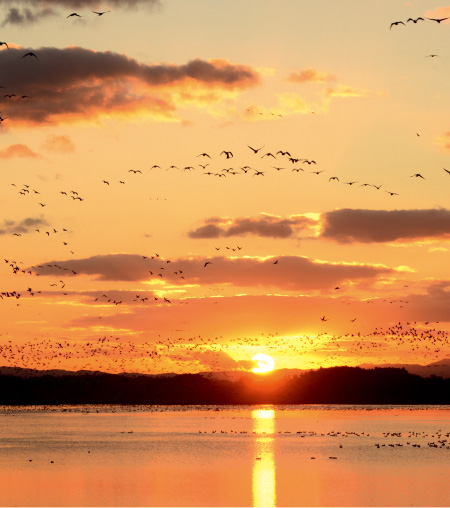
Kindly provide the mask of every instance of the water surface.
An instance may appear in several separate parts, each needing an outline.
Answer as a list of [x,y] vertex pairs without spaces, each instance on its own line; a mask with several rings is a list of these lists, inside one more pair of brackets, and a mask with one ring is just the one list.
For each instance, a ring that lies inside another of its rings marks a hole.
[[450,495],[450,407],[360,406],[237,406],[200,407],[162,406],[127,406],[39,407],[0,407],[1,440],[0,445],[0,505],[5,506],[381,506],[448,506]]

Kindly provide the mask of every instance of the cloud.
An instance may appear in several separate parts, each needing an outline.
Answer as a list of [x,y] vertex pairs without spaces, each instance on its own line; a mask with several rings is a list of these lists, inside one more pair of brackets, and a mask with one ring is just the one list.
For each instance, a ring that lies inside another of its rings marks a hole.
[[[9,24],[14,25],[21,25],[32,24],[56,14],[53,10],[45,7],[38,9],[32,10],[25,8],[21,10],[16,7],[9,8],[9,10],[1,25],[3,27]],[[3,2],[0,2],[0,6]]]
[[340,84],[336,86],[328,88],[325,92],[325,96],[329,97],[350,98],[359,98],[382,97],[386,97],[386,93],[381,91],[376,91],[368,89],[362,88],[358,88],[348,85]]
[[237,361],[233,359],[230,355],[223,351],[214,351],[209,349],[204,351],[190,351],[188,356],[196,360],[201,367],[207,367],[214,371],[241,370],[241,369],[246,370],[253,366],[253,362],[245,360]]
[[75,151],[75,146],[73,142],[69,136],[63,135],[49,135],[44,143],[44,148],[49,151],[59,153],[70,153]]
[[[15,0],[16,6],[10,7],[11,0],[0,0],[0,6],[9,7],[9,9],[2,23],[2,27],[9,24],[18,25],[25,25],[35,23],[47,17],[58,15],[54,8],[77,9],[81,9],[85,8],[90,10],[97,9],[100,2],[96,0]],[[143,6],[151,8],[162,6],[161,0],[108,0],[108,6],[113,9],[121,8],[126,9],[135,8],[139,6]]]
[[316,223],[313,219],[303,216],[293,216],[285,219],[278,217],[264,214],[260,217],[252,218],[238,218],[234,219],[220,218],[212,218],[206,219],[205,224],[194,230],[188,232],[188,236],[192,238],[213,238],[252,235],[264,237],[279,238],[285,238],[292,237],[296,230],[309,229],[313,228]]
[[36,227],[48,225],[48,223],[45,219],[41,218],[36,218],[28,217],[19,222],[10,220],[4,220],[3,225],[0,225],[0,235],[10,234],[19,233],[17,234],[28,233],[30,230],[30,228],[36,228]]
[[10,93],[25,94],[30,97],[22,100],[8,99],[8,117],[10,122],[47,123],[55,122],[57,118],[73,118],[84,119],[91,116],[142,113],[172,119],[176,108],[185,104],[203,107],[222,98],[224,94],[235,94],[259,83],[259,75],[248,66],[236,64],[223,60],[207,60],[196,59],[182,65],[166,64],[145,64],[121,54],[110,52],[98,52],[78,47],[58,48],[46,47],[30,51],[37,55],[38,59],[31,57],[22,58],[30,49],[11,49],[0,52],[0,65],[7,78],[3,84]]
[[336,76],[330,73],[318,71],[317,69],[312,68],[308,68],[302,70],[298,72],[294,72],[290,73],[287,79],[290,81],[300,83],[312,82],[317,83],[326,83],[331,81],[335,81],[337,78]]
[[[450,18],[450,6],[446,6],[442,7],[437,7],[433,10],[429,9],[426,11],[424,17],[438,19],[447,17]],[[450,20],[446,20],[441,23],[448,24]]]
[[360,282],[375,279],[382,276],[395,274],[395,270],[381,265],[372,265],[322,262],[299,256],[285,256],[264,259],[256,258],[228,258],[220,256],[209,258],[200,257],[179,259],[170,261],[157,258],[147,258],[133,254],[95,255],[89,258],[66,261],[47,261],[39,265],[43,268],[34,269],[40,275],[59,275],[63,269],[67,275],[94,275],[99,281],[145,281],[156,280],[178,285],[191,284],[207,285],[216,284],[230,284],[240,287],[269,287],[291,290],[327,290],[346,281]]
[[447,131],[441,136],[437,138],[434,142],[435,145],[440,146],[447,150],[450,150],[450,131]]
[[450,210],[444,209],[406,210],[394,210],[390,211],[382,210],[342,209],[322,214],[323,229],[319,237],[333,240],[342,243],[351,243],[358,242],[365,243],[405,241],[413,241],[423,239],[445,239],[450,238]]
[[0,159],[7,159],[16,157],[23,158],[36,158],[40,156],[32,151],[27,145],[21,144],[14,144],[0,150]]

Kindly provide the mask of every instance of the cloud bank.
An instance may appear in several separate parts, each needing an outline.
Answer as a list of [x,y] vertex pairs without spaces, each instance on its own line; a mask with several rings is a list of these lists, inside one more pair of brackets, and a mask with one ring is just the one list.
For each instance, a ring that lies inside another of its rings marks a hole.
[[260,217],[244,217],[232,219],[212,217],[205,220],[205,224],[195,229],[188,232],[188,236],[192,238],[214,238],[251,235],[264,237],[279,238],[287,238],[292,236],[296,230],[309,229],[315,225],[316,221],[310,218],[303,216],[295,216],[287,218],[283,218],[267,215],[263,215]]
[[291,290],[327,290],[346,281],[360,282],[394,274],[396,270],[381,265],[334,263],[330,263],[297,256],[284,256],[266,259],[254,258],[228,258],[220,256],[209,258],[200,257],[180,259],[169,261],[157,258],[153,259],[134,254],[111,254],[67,261],[47,261],[32,269],[40,275],[59,275],[63,269],[66,275],[93,275],[99,281],[142,281],[157,280],[179,285],[190,284],[208,285],[215,284],[230,284],[240,287],[269,287]]
[[[9,94],[15,93],[16,97],[4,99],[2,109],[10,122],[19,121],[37,124],[54,122],[57,118],[68,117],[84,118],[115,113],[129,114],[141,112],[172,118],[177,107],[185,101],[196,102],[201,106],[221,99],[223,93],[236,93],[259,84],[259,74],[248,66],[236,64],[223,60],[192,60],[183,65],[142,63],[125,55],[107,51],[99,52],[77,47],[59,48],[45,47],[36,50],[11,48],[0,52],[0,65],[3,71],[4,80],[2,84]],[[23,56],[31,50],[37,57]],[[26,95],[22,100],[17,98]]]
[[376,243],[402,241],[412,241],[424,239],[445,239],[450,238],[450,210],[444,209],[404,210],[394,210],[390,211],[382,210],[342,209],[325,213],[321,215],[323,227],[320,237],[343,243]]

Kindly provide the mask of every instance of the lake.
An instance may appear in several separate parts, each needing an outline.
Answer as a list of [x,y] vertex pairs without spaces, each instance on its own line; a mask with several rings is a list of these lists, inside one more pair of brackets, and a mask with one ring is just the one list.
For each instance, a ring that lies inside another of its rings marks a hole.
[[448,506],[450,501],[450,406],[312,406],[112,406],[0,407],[0,506]]

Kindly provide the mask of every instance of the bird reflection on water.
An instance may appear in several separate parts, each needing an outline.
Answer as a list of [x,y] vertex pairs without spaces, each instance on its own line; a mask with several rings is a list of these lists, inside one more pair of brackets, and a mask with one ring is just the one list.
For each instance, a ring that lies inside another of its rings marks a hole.
[[253,432],[255,436],[255,459],[253,467],[252,482],[253,507],[272,507],[276,506],[276,483],[274,453],[275,415],[275,410],[268,406],[268,407],[252,410]]

